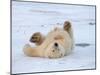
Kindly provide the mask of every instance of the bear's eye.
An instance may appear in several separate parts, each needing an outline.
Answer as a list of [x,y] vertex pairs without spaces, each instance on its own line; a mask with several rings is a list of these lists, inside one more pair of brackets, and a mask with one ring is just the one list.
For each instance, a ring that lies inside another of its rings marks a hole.
[[55,50],[52,50],[52,52],[55,52]]

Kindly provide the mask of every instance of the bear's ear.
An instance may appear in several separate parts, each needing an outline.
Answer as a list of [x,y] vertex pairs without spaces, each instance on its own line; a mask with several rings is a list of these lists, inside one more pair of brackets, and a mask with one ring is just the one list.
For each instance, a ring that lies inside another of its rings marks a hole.
[[64,24],[63,29],[67,31],[69,31],[69,30],[71,27],[71,23],[69,21],[65,21]]

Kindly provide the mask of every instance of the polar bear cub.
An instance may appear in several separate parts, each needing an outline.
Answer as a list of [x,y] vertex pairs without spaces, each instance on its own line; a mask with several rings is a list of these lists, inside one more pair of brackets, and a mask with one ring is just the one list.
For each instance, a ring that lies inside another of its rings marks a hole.
[[48,36],[44,36],[39,32],[34,33],[30,39],[30,42],[32,42],[36,44],[36,46],[34,47],[32,47],[28,44],[25,45],[23,49],[24,53],[28,56],[35,57],[40,57],[55,58],[59,58],[67,55],[71,53],[74,46],[73,31],[71,23],[69,21],[65,21],[64,24],[63,28],[57,28],[59,27],[53,28],[55,29],[51,31],[46,35]]

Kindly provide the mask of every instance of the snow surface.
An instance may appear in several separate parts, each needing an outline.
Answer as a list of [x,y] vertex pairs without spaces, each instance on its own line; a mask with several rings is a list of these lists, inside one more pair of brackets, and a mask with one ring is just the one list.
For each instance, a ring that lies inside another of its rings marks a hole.
[[[70,70],[89,69],[95,69],[95,30],[95,7],[93,6],[85,6],[71,5],[53,4],[43,3],[25,2],[19,2],[13,1],[12,4],[12,72],[13,74],[17,73],[21,73],[38,72],[55,71]],[[22,49],[25,44],[29,43],[33,46],[35,44],[30,43],[29,40],[30,36],[34,33],[36,32],[40,32],[46,35],[48,32],[56,26],[58,26],[63,27],[63,23],[67,20],[68,20],[72,22],[72,24],[74,32],[75,44],[78,44],[75,46],[75,50],[74,48],[73,53],[68,56],[63,57],[58,59],[52,59],[36,57],[29,57],[25,55],[24,54]],[[84,45],[86,46],[83,46]]]

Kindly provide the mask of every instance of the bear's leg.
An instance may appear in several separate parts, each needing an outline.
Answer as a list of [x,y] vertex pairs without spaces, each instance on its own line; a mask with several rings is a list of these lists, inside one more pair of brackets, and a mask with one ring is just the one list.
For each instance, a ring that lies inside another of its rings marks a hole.
[[27,56],[34,57],[41,57],[43,55],[41,50],[37,50],[39,49],[36,47],[34,48],[32,47],[28,44],[26,44],[23,49],[25,55],[26,53]]
[[69,33],[70,37],[71,37],[73,42],[72,45],[72,50],[74,47],[74,39],[72,26],[70,22],[69,21],[65,21],[64,24],[64,25],[63,29]]
[[65,31],[67,31],[71,37],[72,39],[73,37],[73,33],[71,23],[69,21],[65,21],[64,23],[64,27],[63,27]]
[[30,42],[35,43],[37,45],[43,44],[41,43],[43,42],[45,38],[40,32],[37,32],[33,34],[30,39]]

